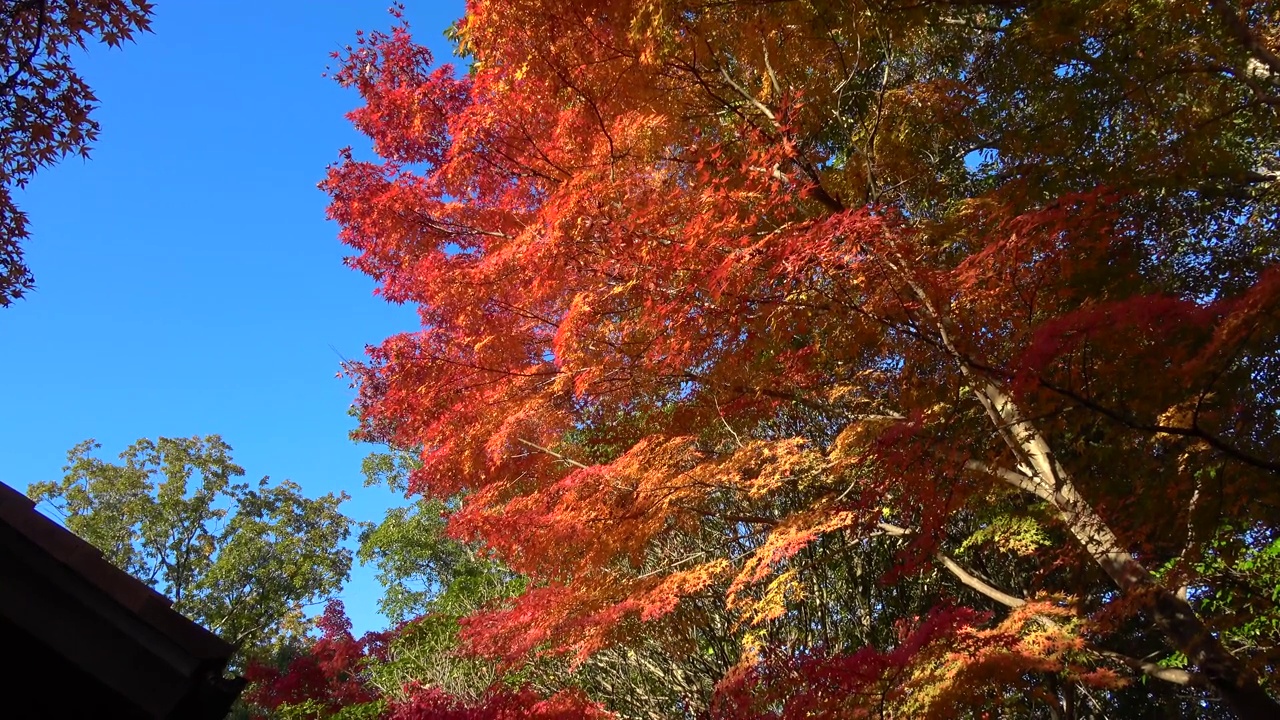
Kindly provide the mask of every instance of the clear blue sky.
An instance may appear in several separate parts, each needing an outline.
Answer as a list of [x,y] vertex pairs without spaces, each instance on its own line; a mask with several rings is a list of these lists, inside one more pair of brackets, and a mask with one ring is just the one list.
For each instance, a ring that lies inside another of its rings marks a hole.
[[[250,478],[295,479],[312,495],[345,489],[353,498],[344,509],[358,520],[375,520],[397,499],[384,489],[362,487],[359,462],[368,449],[349,442],[351,389],[336,376],[341,356],[360,358],[366,345],[417,324],[413,309],[390,306],[372,295],[372,282],[341,264],[345,249],[324,216],[326,197],[314,187],[341,147],[369,148],[342,117],[359,99],[322,76],[332,51],[353,40],[355,30],[388,27],[387,0],[229,1],[158,0],[152,33],[118,51],[94,46],[78,65],[100,99],[101,136],[88,162],[73,158],[40,174],[16,200],[30,215],[32,236],[25,246],[38,290],[0,314],[0,361],[6,369],[4,413],[0,413],[0,480],[23,490],[30,482],[59,478],[67,449],[84,438],[97,438],[111,457],[140,437],[221,434]],[[462,0],[411,0],[407,12],[417,38],[431,46],[438,60],[451,60],[443,29],[462,14]],[[379,591],[370,571],[357,568],[343,596],[358,631],[382,626],[375,607]]]

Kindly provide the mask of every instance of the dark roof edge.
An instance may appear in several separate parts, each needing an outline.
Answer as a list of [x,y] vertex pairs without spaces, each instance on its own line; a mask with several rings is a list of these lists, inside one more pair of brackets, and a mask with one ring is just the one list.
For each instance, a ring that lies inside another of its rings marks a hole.
[[97,548],[38,511],[30,498],[0,481],[0,520],[13,528],[35,545],[75,573],[201,662],[206,667],[222,669],[236,648],[211,632],[172,609],[170,600],[147,585],[107,561]]

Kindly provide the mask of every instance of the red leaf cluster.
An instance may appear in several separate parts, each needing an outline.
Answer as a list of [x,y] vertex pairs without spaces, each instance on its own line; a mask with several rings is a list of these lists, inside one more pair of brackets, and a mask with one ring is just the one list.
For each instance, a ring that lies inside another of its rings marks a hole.
[[364,664],[370,657],[377,657],[386,639],[385,633],[371,633],[358,640],[351,633],[351,624],[340,601],[330,601],[316,624],[322,634],[312,644],[282,667],[274,666],[263,660],[254,660],[246,669],[244,675],[250,684],[242,697],[250,706],[273,711],[284,705],[296,705],[312,700],[332,712],[348,706],[374,701],[378,696],[376,690],[367,683],[362,674]]

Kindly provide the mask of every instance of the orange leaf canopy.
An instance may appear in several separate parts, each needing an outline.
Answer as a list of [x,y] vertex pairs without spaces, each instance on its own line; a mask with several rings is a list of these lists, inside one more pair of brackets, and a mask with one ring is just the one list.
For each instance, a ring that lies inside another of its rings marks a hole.
[[[1274,190],[1250,190],[1257,148],[1278,132],[1239,75],[1192,70],[1176,81],[1203,91],[1198,105],[1164,73],[1173,56],[1242,67],[1245,51],[1205,40],[1224,32],[1217,16],[1189,3],[1159,13],[1108,2],[1073,3],[1070,9],[1016,4],[688,3],[675,0],[473,0],[455,32],[470,69],[436,68],[405,26],[365,36],[343,56],[337,77],[365,100],[350,119],[373,140],[376,162],[345,153],[323,183],[354,267],[375,277],[388,301],[417,305],[423,326],[370,349],[368,362],[353,367],[364,436],[422,453],[413,491],[463,501],[450,526],[531,579],[525,595],[468,621],[474,649],[510,659],[566,652],[579,659],[646,633],[664,636],[675,654],[716,634],[734,642],[733,661],[754,668],[779,648],[855,649],[876,635],[840,629],[873,625],[890,600],[867,604],[835,591],[855,566],[917,583],[912,607],[926,611],[950,599],[1005,610],[960,574],[938,576],[939,558],[986,547],[995,583],[1059,598],[1077,620],[1141,589],[1195,583],[1196,558],[1227,517],[1236,526],[1277,530],[1277,300]],[[1065,668],[1063,637],[1036,646],[1021,635],[1045,629],[1025,611],[997,631],[1021,637],[989,679]],[[977,638],[986,615],[962,614],[930,632]],[[921,650],[914,673],[942,672],[938,652]],[[975,666],[994,667],[989,650],[974,650]],[[1170,574],[1157,582],[1145,568],[1168,565]]]

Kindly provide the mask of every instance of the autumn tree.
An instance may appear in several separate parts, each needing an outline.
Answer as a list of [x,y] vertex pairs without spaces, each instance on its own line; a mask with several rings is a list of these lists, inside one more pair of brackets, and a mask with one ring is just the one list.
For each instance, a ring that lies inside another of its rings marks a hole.
[[245,676],[251,681],[238,717],[292,720],[371,720],[378,717],[387,720],[576,720],[587,718],[605,719],[613,716],[580,692],[563,690],[542,695],[528,687],[514,688],[497,684],[464,694],[431,682],[431,673],[403,682],[392,691],[380,686],[390,668],[400,664],[413,665],[396,656],[395,643],[404,641],[403,631],[373,632],[355,639],[341,602],[331,602],[316,623],[320,634],[299,651],[275,665],[260,661],[250,664]]
[[[391,508],[380,523],[366,525],[360,535],[359,560],[376,567],[383,594],[379,607],[393,626],[380,640],[379,652],[361,668],[364,677],[384,702],[407,702],[425,687],[463,704],[482,702],[497,686],[504,692],[535,693],[544,698],[566,690],[583,692],[629,717],[664,718],[688,697],[706,697],[733,660],[726,650],[691,661],[670,656],[661,637],[638,638],[624,648],[607,648],[578,664],[546,656],[513,672],[490,659],[470,655],[460,637],[461,622],[471,614],[520,593],[526,582],[486,555],[482,547],[448,536],[446,517],[463,502],[463,498],[441,500],[419,497],[409,506]],[[401,497],[407,492],[409,475],[420,466],[415,454],[394,451],[372,453],[363,464],[367,485],[383,485]],[[325,649],[317,644],[308,654]]]
[[521,596],[465,620],[470,650],[512,663],[556,656],[578,666],[655,641],[683,670],[707,676],[666,708],[729,717],[979,717],[1079,717],[1111,713],[1274,718],[1280,710],[1266,683],[1280,660],[1272,579],[1280,533],[1280,269],[1280,175],[1280,7],[1273,3],[906,3],[475,0],[455,31],[470,72],[437,66],[404,26],[360,37],[336,75],[365,101],[349,117],[374,143],[373,162],[345,152],[323,183],[355,268],[376,278],[386,299],[419,307],[422,329],[389,338],[353,368],[364,438],[421,449],[409,488],[450,506],[449,530],[529,580]]
[[231,447],[218,437],[141,439],[121,453],[119,464],[93,456],[99,445],[89,440],[70,449],[63,479],[31,484],[26,494],[53,510],[73,532],[103,551],[104,557],[173,600],[173,607],[244,651],[271,647],[305,630],[308,608],[338,593],[349,572],[353,553],[340,546],[349,534],[351,521],[338,510],[346,496],[330,494],[312,500],[294,481],[272,483],[267,477],[255,484],[236,482],[246,472],[232,461]]
[[372,633],[358,639],[353,636],[351,623],[340,600],[332,600],[314,622],[318,637],[297,638],[301,641],[279,649],[274,657],[255,657],[244,672],[249,684],[236,711],[239,717],[323,718],[339,715],[349,718],[377,718],[387,709],[377,690],[366,678],[366,669],[370,662],[381,658],[382,634]]
[[26,216],[13,202],[12,191],[25,187],[35,172],[69,155],[87,156],[100,128],[90,115],[97,98],[73,65],[73,55],[94,40],[115,48],[149,29],[152,4],[143,0],[0,0],[0,308],[8,305],[34,286],[34,279],[24,262],[21,244],[28,236]]

